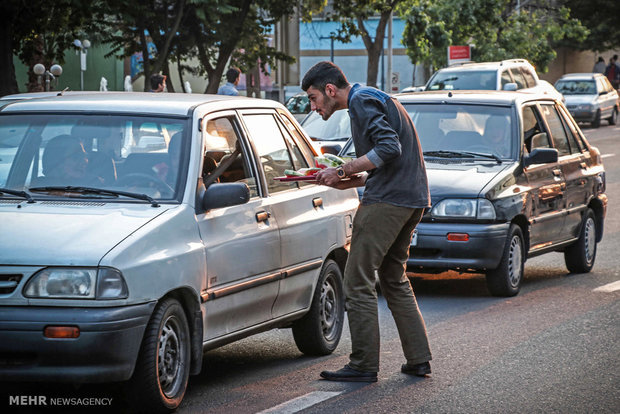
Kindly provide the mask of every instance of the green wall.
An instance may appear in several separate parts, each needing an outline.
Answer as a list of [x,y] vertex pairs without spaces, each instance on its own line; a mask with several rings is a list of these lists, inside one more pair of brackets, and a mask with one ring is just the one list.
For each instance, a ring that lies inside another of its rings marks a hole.
[[[104,58],[104,55],[109,52],[108,48],[104,46],[95,45],[88,49],[86,62],[87,66],[84,76],[84,90],[91,90],[98,91],[100,87],[100,82],[102,77],[106,78],[108,82],[107,87],[109,91],[123,91],[124,69],[123,61],[113,57]],[[53,90],[62,90],[69,86],[69,90],[80,91],[80,55],[74,50],[65,51],[65,62],[61,65],[63,69],[63,73],[58,79],[58,84],[52,83]],[[16,57],[14,57],[14,62],[18,87],[20,92],[27,92],[26,85],[28,77],[27,72],[28,68]]]

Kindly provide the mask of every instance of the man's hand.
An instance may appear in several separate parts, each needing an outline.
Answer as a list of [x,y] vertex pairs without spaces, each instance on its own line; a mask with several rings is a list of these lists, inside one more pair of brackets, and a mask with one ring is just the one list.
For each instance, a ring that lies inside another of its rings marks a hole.
[[320,170],[317,174],[317,181],[319,184],[337,188],[337,186],[341,181],[337,174],[336,168],[331,167]]

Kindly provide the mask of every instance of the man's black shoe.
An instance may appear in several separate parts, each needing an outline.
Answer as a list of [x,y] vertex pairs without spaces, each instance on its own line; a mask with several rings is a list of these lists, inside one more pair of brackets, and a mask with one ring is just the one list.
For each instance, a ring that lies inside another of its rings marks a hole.
[[422,377],[426,375],[431,373],[431,367],[429,362],[425,362],[423,363],[411,365],[407,364],[403,364],[400,371],[406,374],[418,376]]
[[377,372],[367,372],[359,371],[350,367],[346,364],[342,369],[335,371],[321,371],[320,376],[326,380],[335,381],[364,382],[377,382]]

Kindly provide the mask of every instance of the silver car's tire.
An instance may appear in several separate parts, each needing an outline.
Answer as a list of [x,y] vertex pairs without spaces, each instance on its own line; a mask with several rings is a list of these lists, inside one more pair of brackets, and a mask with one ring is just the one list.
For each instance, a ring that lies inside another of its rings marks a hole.
[[619,108],[615,107],[612,112],[611,116],[608,119],[609,125],[616,125],[617,121],[618,113],[618,109]]
[[168,412],[177,408],[183,399],[187,386],[190,368],[190,336],[187,320],[181,304],[176,299],[168,298],[160,302],[155,309],[146,329],[134,373],[130,381],[131,402],[135,404],[135,409],[140,412]]
[[595,261],[597,248],[596,235],[596,228],[595,215],[591,209],[587,209],[583,219],[580,236],[578,240],[572,245],[566,248],[564,252],[565,263],[570,273],[587,273],[591,271]]
[[328,355],[336,349],[341,336],[344,322],[344,294],[342,274],[336,262],[328,259],[324,264],[314,294],[310,310],[300,319],[293,324],[292,330],[295,342],[299,350],[307,355]]
[[601,113],[600,109],[599,109],[596,114],[594,120],[592,121],[591,126],[594,128],[599,128],[601,121]]
[[486,276],[487,287],[490,293],[495,296],[514,296],[519,292],[524,272],[525,253],[524,248],[524,238],[520,227],[512,223],[509,229],[508,236],[503,251],[499,266],[495,269],[487,271]]

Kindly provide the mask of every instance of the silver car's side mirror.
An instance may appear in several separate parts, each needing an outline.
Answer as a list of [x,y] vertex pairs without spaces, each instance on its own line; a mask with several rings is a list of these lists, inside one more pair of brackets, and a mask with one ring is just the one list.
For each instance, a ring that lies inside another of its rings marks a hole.
[[518,90],[518,86],[516,83],[512,82],[508,83],[507,83],[503,86],[503,90],[506,91],[514,91]]
[[205,211],[217,208],[227,207],[237,205],[244,204],[248,202],[250,198],[250,190],[246,183],[213,183],[205,191],[202,198],[202,206]]

